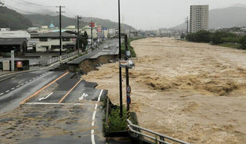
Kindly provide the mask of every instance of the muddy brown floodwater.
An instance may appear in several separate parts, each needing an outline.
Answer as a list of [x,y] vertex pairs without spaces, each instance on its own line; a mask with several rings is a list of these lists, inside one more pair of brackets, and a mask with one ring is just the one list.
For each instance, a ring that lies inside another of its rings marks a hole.
[[[131,110],[136,112],[141,126],[145,127],[158,132],[193,143],[208,144],[214,143],[218,144],[231,143],[246,143],[246,51],[222,47],[199,43],[192,43],[175,40],[171,38],[148,38],[132,42],[131,44],[134,48],[138,56],[138,60],[135,60],[136,68],[130,71],[130,83],[132,87],[132,101]],[[83,77],[88,81],[94,81],[98,82],[100,88],[109,89],[109,96],[114,104],[119,104],[118,85],[118,63],[103,65],[99,70],[91,72]]]

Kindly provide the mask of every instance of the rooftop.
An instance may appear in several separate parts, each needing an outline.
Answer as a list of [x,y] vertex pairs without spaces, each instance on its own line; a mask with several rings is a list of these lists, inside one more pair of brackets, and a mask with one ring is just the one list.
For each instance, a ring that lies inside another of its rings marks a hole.
[[0,45],[19,45],[23,44],[24,41],[28,42],[27,41],[27,39],[25,38],[0,38]]
[[[60,37],[59,33],[60,34],[59,32],[51,32],[47,33],[43,33],[37,34],[30,36],[33,38],[59,38]],[[73,34],[65,33],[67,32],[62,32],[62,37],[65,38],[77,38],[77,36]]]

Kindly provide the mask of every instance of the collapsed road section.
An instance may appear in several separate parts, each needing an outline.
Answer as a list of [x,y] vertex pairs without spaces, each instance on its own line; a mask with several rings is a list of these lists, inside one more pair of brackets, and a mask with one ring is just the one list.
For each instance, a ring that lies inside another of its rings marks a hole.
[[[85,81],[81,75],[76,75],[74,72],[88,73],[89,71],[94,70],[99,66],[105,63],[113,62],[119,52],[117,50],[116,40],[110,40],[104,44],[110,47],[104,50],[104,46],[85,55],[73,60],[69,63],[62,65],[55,70],[45,69],[41,71],[31,71],[24,73],[20,73],[14,77],[4,80],[5,87],[1,87],[0,104],[1,104],[0,119],[0,143],[45,143],[49,144],[56,143],[66,143],[70,142],[75,143],[105,143],[105,139],[102,132],[102,126],[103,112],[101,103],[107,95],[108,91],[101,89],[94,89],[98,84]],[[74,64],[77,60],[78,64]],[[1,86],[4,82],[0,82]]]

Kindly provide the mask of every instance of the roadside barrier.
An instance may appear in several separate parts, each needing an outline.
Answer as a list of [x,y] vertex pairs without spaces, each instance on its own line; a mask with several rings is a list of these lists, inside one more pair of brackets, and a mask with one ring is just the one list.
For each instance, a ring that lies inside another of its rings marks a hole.
[[61,60],[67,59],[76,56],[74,55],[78,55],[78,52],[75,51],[75,52],[70,53],[62,55],[63,56],[54,57],[50,59],[47,60],[46,65],[47,66],[55,63],[60,61]]
[[[139,126],[138,125],[134,125],[129,119],[127,119],[129,131],[131,133],[133,133],[135,138],[141,138],[139,137],[147,138],[151,140],[155,143],[164,144],[171,144],[165,140],[167,140],[171,142],[173,142],[181,144],[191,144],[168,136],[155,132]],[[142,131],[144,132],[141,132]]]

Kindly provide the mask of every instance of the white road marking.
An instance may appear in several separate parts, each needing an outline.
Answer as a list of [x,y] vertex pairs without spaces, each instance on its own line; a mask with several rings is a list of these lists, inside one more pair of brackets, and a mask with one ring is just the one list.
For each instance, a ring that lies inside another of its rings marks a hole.
[[28,81],[24,82],[27,83],[28,83]]
[[38,102],[34,102],[32,103],[24,103],[27,105],[76,105],[74,106],[79,105],[87,105],[88,106],[92,104],[75,103],[48,103]]
[[24,83],[20,84],[23,85],[24,85]]
[[39,101],[45,100],[46,99],[50,97],[53,93],[54,92],[51,93],[45,97],[40,98]]
[[[98,105],[99,104],[96,104],[94,110],[92,118],[92,126],[94,126],[95,122],[95,118]],[[95,143],[94,130],[95,129],[91,130],[91,138],[92,144],[96,144]],[[101,102],[100,101],[103,90],[102,89],[99,95],[97,103]]]
[[29,80],[30,83],[32,80]]
[[14,88],[10,89],[12,90],[16,89]]
[[88,94],[84,93],[83,94],[79,99],[79,101],[82,101],[84,98],[90,96]]
[[32,78],[35,79],[37,78]]
[[21,86],[19,85],[15,87],[17,87],[17,88]]
[[5,93],[1,93],[0,96],[4,94]]
[[10,91],[8,90],[5,92],[8,93]]

